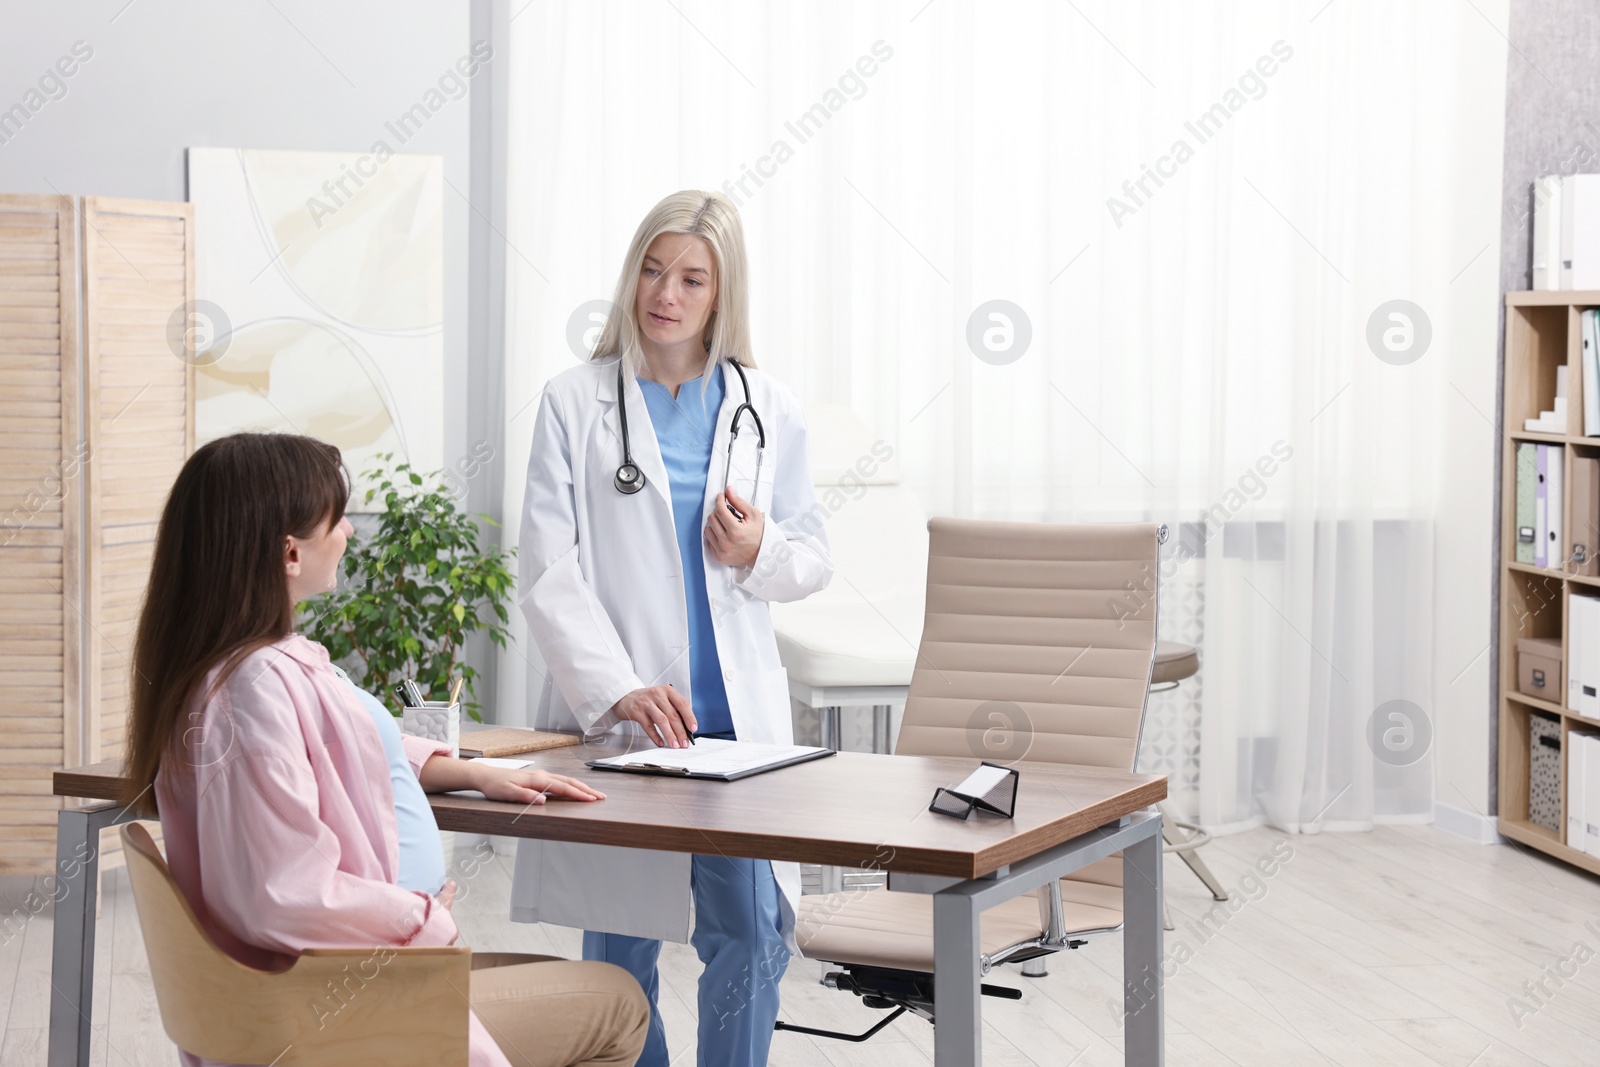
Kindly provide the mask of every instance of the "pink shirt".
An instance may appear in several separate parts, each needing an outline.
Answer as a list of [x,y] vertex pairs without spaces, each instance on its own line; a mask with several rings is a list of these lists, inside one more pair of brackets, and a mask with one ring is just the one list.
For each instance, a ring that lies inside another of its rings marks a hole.
[[[240,963],[263,970],[286,970],[302,950],[315,947],[440,946],[455,942],[458,932],[450,913],[426,894],[397,887],[398,845],[394,802],[387,759],[375,723],[333,671],[324,647],[294,633],[247,657],[205,707],[181,722],[183,761],[165,760],[154,784],[169,867],[201,924],[221,949]],[[473,1012],[468,1022],[471,1067],[510,1065]],[[402,739],[414,771],[449,746],[408,736]],[[331,996],[318,1015],[334,1026],[341,1002]],[[182,1052],[180,1061],[191,1067],[213,1063]]]

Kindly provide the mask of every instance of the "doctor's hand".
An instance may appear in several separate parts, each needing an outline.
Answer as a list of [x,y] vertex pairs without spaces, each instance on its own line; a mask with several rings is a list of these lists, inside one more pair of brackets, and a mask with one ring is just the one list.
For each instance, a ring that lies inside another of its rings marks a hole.
[[619,719],[639,723],[648,738],[664,749],[688,747],[688,735],[697,729],[697,721],[688,700],[672,686],[665,685],[639,689],[629,692],[612,707],[611,711]]
[[[752,567],[759,552],[764,526],[764,514],[731,488],[725,488],[718,496],[705,530],[705,540],[713,556],[719,563],[734,567]],[[741,520],[728,510],[729,504],[745,517]]]

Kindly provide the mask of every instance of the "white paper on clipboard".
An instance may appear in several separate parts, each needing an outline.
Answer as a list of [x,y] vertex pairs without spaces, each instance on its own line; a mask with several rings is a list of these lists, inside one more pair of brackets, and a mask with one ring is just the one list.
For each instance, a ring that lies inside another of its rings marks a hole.
[[651,748],[594,761],[591,766],[608,769],[632,768],[688,772],[693,774],[720,777],[744,776],[828,751],[816,747],[704,738],[684,749]]

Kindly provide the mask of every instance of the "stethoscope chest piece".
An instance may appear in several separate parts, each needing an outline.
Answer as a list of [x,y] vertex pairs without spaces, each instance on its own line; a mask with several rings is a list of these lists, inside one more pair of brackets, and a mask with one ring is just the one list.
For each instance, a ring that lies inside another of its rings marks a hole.
[[614,479],[615,488],[620,492],[627,495],[631,495],[638,492],[646,483],[645,477],[640,469],[631,462],[625,462],[617,469]]
[[[622,362],[618,359],[616,386],[619,425],[623,447],[623,461],[614,475],[614,488],[626,495],[633,495],[645,486],[646,479],[642,471],[632,460],[626,406],[625,385]],[[757,439],[755,477],[752,498],[759,487],[760,472],[765,446],[764,426],[752,403],[748,381],[743,367],[736,361],[730,361],[741,382],[745,400],[734,410],[729,431],[729,442],[725,462],[723,485],[728,485],[733,448],[740,432],[742,417],[747,413],[755,424]],[[742,516],[730,504],[728,509],[742,520]]]

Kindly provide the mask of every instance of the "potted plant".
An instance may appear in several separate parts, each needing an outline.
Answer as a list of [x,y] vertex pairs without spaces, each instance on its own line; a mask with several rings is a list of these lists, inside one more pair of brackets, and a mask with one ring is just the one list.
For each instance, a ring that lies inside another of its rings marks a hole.
[[478,671],[460,660],[468,636],[482,629],[499,648],[507,644],[507,606],[516,580],[507,566],[516,549],[479,548],[476,519],[498,526],[490,516],[465,514],[437,471],[424,477],[386,452],[365,476],[377,484],[364,495],[368,503],[381,494],[386,504],[374,533],[351,537],[344,559],[344,587],[308,600],[301,632],[322,644],[358,685],[382,699],[398,716],[401,705],[392,688],[404,678],[413,678],[430,699],[445,699],[457,673],[464,679],[463,708],[481,723],[480,704],[473,699]]

